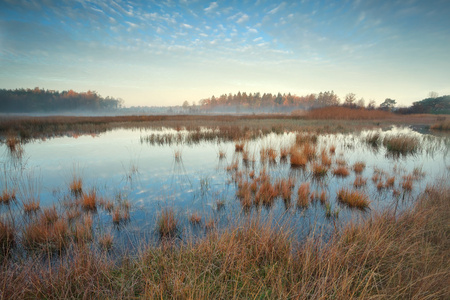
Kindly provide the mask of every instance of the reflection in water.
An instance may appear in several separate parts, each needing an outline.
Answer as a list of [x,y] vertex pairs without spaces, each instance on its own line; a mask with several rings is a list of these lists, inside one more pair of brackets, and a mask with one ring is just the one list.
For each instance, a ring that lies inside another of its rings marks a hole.
[[[155,223],[161,210],[166,207],[173,207],[181,228],[180,239],[192,235],[203,235],[209,226],[224,227],[241,218],[248,218],[255,214],[273,218],[274,222],[288,222],[298,229],[294,234],[301,237],[318,228],[327,234],[340,224],[370,215],[370,211],[391,207],[397,212],[405,209],[424,187],[439,178],[448,178],[449,166],[448,152],[449,138],[425,135],[403,128],[393,128],[387,131],[364,131],[359,134],[345,134],[309,136],[292,133],[272,134],[244,141],[242,150],[237,151],[234,142],[214,139],[214,131],[200,129],[194,132],[170,130],[142,132],[127,130],[115,130],[94,138],[89,136],[64,137],[23,145],[15,145],[15,152],[9,145],[3,144],[1,185],[2,191],[16,190],[17,204],[16,212],[10,212],[0,206],[2,216],[12,213],[20,214],[24,204],[38,203],[41,208],[57,204],[68,197],[70,178],[75,174],[68,174],[75,164],[83,171],[73,171],[82,178],[84,190],[96,190],[98,196],[118,204],[119,210],[101,208],[94,214],[93,223],[104,232],[111,232],[116,240],[129,240],[132,234],[149,241],[156,238]],[[368,211],[349,208],[337,193],[342,189],[348,190],[349,197],[357,197],[351,190],[357,191],[358,195],[367,195],[370,202]],[[253,203],[258,192],[267,205],[246,205],[247,209],[243,210],[240,201],[236,199],[240,182],[248,182],[248,189],[255,182],[249,201]],[[307,142],[312,153],[304,167],[291,167],[289,150],[296,145],[304,150]],[[283,179],[290,179],[293,183],[289,196],[283,196]],[[120,213],[129,212],[130,223],[114,222],[114,218],[121,218]],[[203,220],[195,225],[188,220],[195,212]],[[347,169],[349,174],[344,176],[335,176],[338,166]],[[313,166],[328,168],[319,177]],[[302,184],[309,184],[309,190],[299,193]],[[266,181],[254,179],[264,173],[268,176]],[[307,205],[297,205],[300,194]],[[263,191],[270,191],[271,196],[264,198]],[[115,229],[114,224],[121,224],[120,231]],[[366,167],[355,170],[358,163]],[[401,151],[404,142],[407,151]],[[126,209],[127,200],[131,205]]]

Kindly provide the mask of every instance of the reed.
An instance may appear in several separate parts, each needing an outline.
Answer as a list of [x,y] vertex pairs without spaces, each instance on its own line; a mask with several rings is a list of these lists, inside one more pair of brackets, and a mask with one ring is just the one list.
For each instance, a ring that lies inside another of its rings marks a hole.
[[376,148],[379,146],[380,146],[382,139],[380,132],[375,131],[368,134],[365,139],[365,142],[374,148]]
[[364,170],[366,166],[366,164],[364,162],[360,161],[353,163],[353,171],[357,174],[361,174]]
[[157,221],[157,230],[161,238],[168,238],[175,237],[178,232],[178,222],[175,216],[174,210],[171,208],[164,208],[161,212],[159,217]]
[[312,165],[312,173],[314,178],[318,179],[322,178],[326,176],[329,169],[327,166],[314,162]]
[[0,259],[3,255],[4,256],[9,254],[11,249],[15,244],[15,233],[14,229],[9,223],[0,221]]
[[338,167],[333,170],[333,174],[338,177],[345,177],[349,176],[350,172],[349,171],[346,167],[342,166],[341,166],[339,167]]
[[89,211],[95,211],[97,208],[97,199],[96,192],[93,188],[89,193],[83,193],[81,201],[81,205],[84,210]]
[[23,201],[22,206],[23,204],[23,209],[26,214],[29,214],[37,212],[40,208],[40,201],[36,199],[28,199],[30,200]]
[[355,188],[359,188],[365,186],[367,181],[367,179],[364,179],[362,176],[358,175],[357,177],[356,175],[353,185]]
[[235,145],[235,152],[242,152],[244,149],[245,143],[243,142],[236,142]]
[[430,129],[435,130],[445,131],[449,131],[450,129],[450,120],[443,120],[445,121],[438,122],[430,126]]
[[290,161],[291,167],[305,167],[308,161],[306,156],[296,148],[292,147],[290,153]]
[[408,191],[408,192],[412,191],[413,187],[414,177],[413,175],[406,175],[408,176],[403,176],[402,187],[404,191]]
[[327,202],[328,196],[326,192],[327,191],[322,190],[320,194],[320,195],[319,199],[322,204],[325,204]]
[[112,234],[111,233],[107,233],[102,235],[98,238],[98,243],[100,247],[101,248],[105,250],[111,250],[113,246],[114,239]]
[[201,222],[201,216],[196,212],[195,212],[191,214],[189,218],[190,223],[194,225],[199,225]]
[[298,196],[297,201],[297,206],[301,208],[304,208],[308,206],[309,205],[309,201],[310,187],[309,183],[302,183],[299,188],[297,192]]
[[361,209],[363,210],[369,207],[370,202],[368,196],[361,192],[354,190],[351,191],[345,188],[341,188],[337,193],[337,197],[340,202],[348,206],[348,207]]
[[383,139],[383,145],[386,147],[387,151],[396,154],[401,154],[403,155],[415,153],[419,147],[419,139],[415,137],[402,134],[387,136]]
[[78,177],[74,176],[71,183],[70,184],[70,190],[73,196],[77,197],[81,196],[83,191],[82,190],[82,179]]
[[394,187],[395,181],[395,177],[393,176],[388,178],[387,178],[385,183],[385,187],[387,188],[391,188]]
[[322,165],[329,167],[331,166],[332,162],[331,158],[328,155],[325,149],[324,148],[321,152],[321,161]]
[[0,196],[0,204],[7,205],[9,205],[11,202],[16,200],[16,194],[15,190],[11,190],[9,191],[6,189],[5,189]]

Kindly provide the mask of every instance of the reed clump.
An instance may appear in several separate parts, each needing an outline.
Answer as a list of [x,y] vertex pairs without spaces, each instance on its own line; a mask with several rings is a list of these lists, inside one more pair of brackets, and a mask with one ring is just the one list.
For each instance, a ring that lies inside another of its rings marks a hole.
[[70,190],[73,196],[77,197],[81,196],[83,191],[82,190],[82,179],[78,177],[74,176],[71,183],[70,184]]
[[308,161],[307,157],[300,151],[296,148],[293,147],[290,152],[290,161],[291,167],[305,167]]
[[297,192],[298,195],[297,202],[298,207],[304,208],[308,206],[309,205],[309,201],[310,187],[309,183],[302,183],[299,188]]
[[101,248],[105,250],[111,250],[113,246],[114,239],[112,234],[111,233],[107,233],[102,235],[98,238],[98,243]]
[[349,171],[346,167],[343,166],[339,166],[341,167],[338,167],[333,170],[333,174],[336,176],[341,177],[345,177],[349,176],[350,172]]
[[0,219],[0,258],[5,255],[10,253],[10,249],[15,245],[15,235],[14,228],[8,223],[6,222],[2,222]]
[[34,213],[40,209],[40,201],[36,199],[30,199],[26,201],[23,201],[23,209],[26,214],[29,214]]
[[383,139],[383,144],[386,148],[388,152],[395,154],[401,154],[403,155],[415,153],[419,147],[419,139],[413,136],[406,135],[402,134],[387,136]]
[[444,121],[436,123],[431,126],[430,125],[430,129],[435,130],[445,131],[449,131],[450,129],[450,120],[444,120]]
[[81,201],[81,205],[84,210],[89,211],[95,211],[97,208],[97,197],[96,192],[93,188],[89,193],[83,193]]
[[189,218],[190,223],[194,225],[199,225],[201,223],[201,219],[202,219],[200,215],[196,212],[194,212]]
[[360,161],[353,163],[353,171],[357,174],[361,174],[364,170],[366,166],[366,164],[364,162]]
[[314,162],[312,165],[312,173],[314,178],[318,179],[322,178],[326,176],[329,169],[326,165],[321,164]]
[[157,230],[161,238],[168,238],[175,237],[178,232],[178,221],[172,208],[164,208],[161,212],[161,213],[157,221]]
[[365,186],[367,181],[368,180],[362,177],[363,176],[358,175],[357,177],[356,175],[353,185],[355,188],[359,188]]
[[11,202],[16,200],[16,194],[15,190],[11,190],[5,189],[0,195],[0,204],[7,205],[9,205]]
[[368,196],[363,193],[359,191],[346,189],[347,188],[341,188],[337,193],[337,197],[340,202],[352,208],[365,209],[369,207],[370,202]]

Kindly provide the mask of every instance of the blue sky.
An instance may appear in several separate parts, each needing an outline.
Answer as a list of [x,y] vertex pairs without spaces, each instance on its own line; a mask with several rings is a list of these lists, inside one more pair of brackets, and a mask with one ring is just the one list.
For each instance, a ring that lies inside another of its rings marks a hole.
[[450,94],[450,0],[350,1],[191,1],[59,0],[0,0],[0,88],[40,87],[48,89],[85,91],[94,90],[105,96],[122,97],[126,106],[141,105],[175,105],[225,93],[250,92],[291,93],[299,95],[333,90],[342,98],[351,91],[368,102],[372,98],[379,104],[386,98],[394,98],[402,106],[424,98],[433,90],[441,95]]

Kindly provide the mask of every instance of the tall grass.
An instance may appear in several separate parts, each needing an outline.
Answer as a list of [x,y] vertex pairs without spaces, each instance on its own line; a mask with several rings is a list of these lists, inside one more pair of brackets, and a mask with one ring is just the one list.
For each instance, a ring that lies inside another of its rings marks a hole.
[[366,195],[362,192],[354,190],[350,190],[345,188],[341,188],[337,193],[338,200],[348,206],[352,208],[365,209],[369,207],[370,202],[367,195]]
[[161,212],[157,222],[157,230],[161,238],[167,238],[174,237],[178,232],[178,221],[172,208],[164,208]]
[[2,297],[15,299],[34,298],[186,298],[200,299],[205,298],[223,299],[264,298],[287,299],[302,297],[317,299],[349,299],[353,298],[370,299],[388,298],[397,299],[446,299],[449,295],[448,281],[450,277],[450,230],[448,223],[450,216],[449,202],[450,192],[448,186],[429,187],[420,197],[412,210],[406,210],[394,216],[391,210],[373,214],[366,221],[349,224],[339,228],[327,241],[313,235],[299,243],[295,240],[290,224],[275,225],[271,220],[255,216],[221,232],[212,229],[206,236],[195,241],[186,241],[177,245],[172,243],[162,243],[158,245],[143,245],[137,256],[122,255],[118,258],[82,245],[67,247],[67,255],[61,255],[51,264],[44,259],[32,259],[7,262],[15,258],[7,258],[0,271],[0,292]]
[[404,155],[413,153],[417,151],[419,147],[419,141],[417,137],[400,134],[397,135],[387,136],[383,138],[383,144],[389,152],[396,154],[400,154]]

